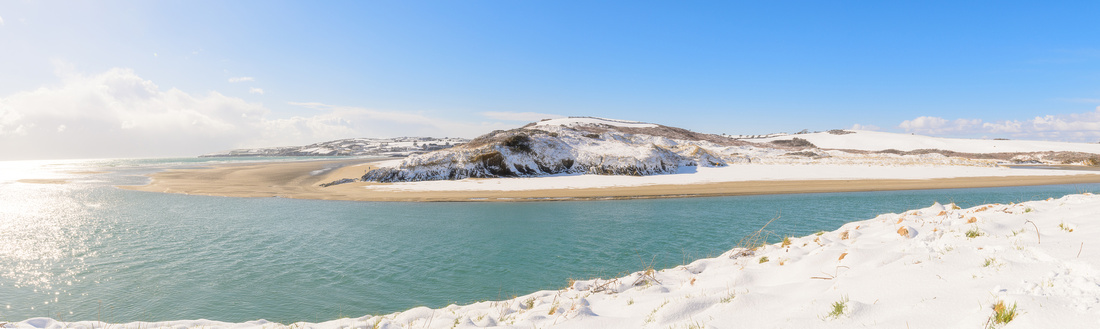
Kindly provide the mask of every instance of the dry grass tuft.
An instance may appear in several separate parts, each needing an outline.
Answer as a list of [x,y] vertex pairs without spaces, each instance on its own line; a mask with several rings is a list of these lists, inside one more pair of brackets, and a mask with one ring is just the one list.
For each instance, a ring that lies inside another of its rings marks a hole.
[[840,237],[841,240],[845,240],[849,238],[849,231],[843,231],[845,232],[841,232]]
[[848,253],[844,252],[846,253],[842,253],[838,258],[838,261],[840,261],[844,259]]
[[982,235],[982,233],[977,227],[973,227],[975,228],[972,228],[966,232],[965,231],[965,236],[968,238],[974,238],[978,237]]
[[992,314],[987,322],[987,328],[995,328],[1013,321],[1018,314],[1017,311],[1017,304],[1013,303],[1010,307],[1005,305],[1004,301],[998,301],[993,306],[994,313]]
[[908,228],[903,226],[904,227],[900,227],[897,231],[898,234],[904,237],[908,237],[910,236],[910,232]]
[[548,315],[553,315],[558,312],[557,311],[559,307],[558,298],[556,295],[551,304],[550,310],[548,311]]
[[[770,231],[765,231],[766,227],[776,220],[780,218],[780,216],[776,216],[763,225],[760,229],[751,234],[741,238],[737,244],[737,248],[740,248],[744,250],[752,250],[754,251],[761,247],[766,245],[767,240],[771,233]],[[734,256],[751,255],[752,253],[750,252],[742,251]]]
[[967,221],[966,223],[975,223],[977,220],[977,218],[975,217],[970,217]]
[[943,216],[947,215],[947,212],[946,211],[942,211],[936,216]]

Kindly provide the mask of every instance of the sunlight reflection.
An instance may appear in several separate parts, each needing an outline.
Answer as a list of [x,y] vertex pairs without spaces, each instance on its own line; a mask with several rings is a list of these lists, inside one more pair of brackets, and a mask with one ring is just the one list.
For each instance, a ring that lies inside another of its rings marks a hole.
[[14,288],[32,288],[36,292],[58,295],[65,291],[59,288],[80,280],[76,275],[87,269],[82,256],[88,253],[88,241],[93,238],[87,224],[89,207],[85,206],[75,189],[70,184],[31,184],[17,182],[22,179],[65,179],[74,176],[68,172],[74,167],[73,163],[62,161],[49,162],[37,161],[21,161],[17,162],[0,162],[0,276]]

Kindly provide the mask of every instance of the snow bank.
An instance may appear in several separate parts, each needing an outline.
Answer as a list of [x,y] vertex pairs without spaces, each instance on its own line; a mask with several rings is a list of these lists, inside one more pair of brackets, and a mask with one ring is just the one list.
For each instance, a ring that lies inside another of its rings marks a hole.
[[921,149],[933,149],[946,150],[965,153],[1001,153],[1058,151],[1091,153],[1100,154],[1100,144],[1018,140],[992,140],[947,138],[916,135],[857,130],[846,130],[855,133],[847,134],[833,134],[826,132],[792,135],[750,140],[754,142],[768,142],[776,140],[789,140],[796,137],[807,140],[820,148],[833,149],[847,149],[871,151],[880,151],[890,149],[902,151],[909,151]]
[[680,185],[748,181],[793,180],[845,180],[868,179],[932,179],[936,178],[1073,175],[1094,173],[1089,171],[1017,169],[1001,167],[915,165],[907,166],[807,164],[737,164],[721,167],[688,167],[675,174],[643,176],[581,175],[563,175],[539,177],[469,179],[460,180],[405,182],[366,186],[367,189],[386,191],[510,191],[620,187],[660,185]]
[[[1,325],[6,328],[207,328],[466,328],[489,327],[512,328],[841,328],[864,327],[891,328],[1086,328],[1100,325],[1100,247],[1093,238],[1100,233],[1100,195],[1084,194],[1017,204],[991,204],[964,209],[938,204],[925,208],[848,223],[834,231],[787,239],[781,243],[745,248],[735,248],[718,257],[698,260],[686,265],[658,271],[650,269],[615,278],[578,281],[557,291],[541,291],[512,299],[433,309],[419,308],[387,315],[340,319],[321,323],[274,324],[262,320],[237,324],[198,320],[108,325],[96,322],[60,322],[42,317]],[[992,320],[997,302],[1015,309],[1015,317],[1006,325]]]

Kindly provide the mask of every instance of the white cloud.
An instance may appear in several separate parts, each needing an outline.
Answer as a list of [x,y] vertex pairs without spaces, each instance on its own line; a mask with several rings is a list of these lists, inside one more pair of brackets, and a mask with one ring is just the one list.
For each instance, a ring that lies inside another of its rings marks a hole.
[[[260,120],[268,111],[261,106],[212,92],[200,95],[190,94],[177,89],[162,90],[152,82],[141,78],[128,69],[115,68],[99,74],[89,76],[72,73],[69,66],[60,65],[56,71],[61,79],[61,85],[16,93],[0,99],[0,147],[6,150],[4,156],[25,158],[92,157],[199,154],[225,148],[251,138],[250,134],[265,123]],[[241,117],[242,112],[258,118],[249,122]]]
[[243,82],[250,81],[255,81],[253,77],[233,77],[228,79],[228,82],[233,83]]
[[341,138],[363,137],[429,136],[472,137],[497,129],[516,128],[514,124],[497,121],[455,120],[426,113],[411,113],[329,105],[322,103],[297,103],[293,105],[314,109],[306,115],[276,118],[265,106],[215,92],[189,93],[174,88],[165,90],[127,69],[117,68],[95,75],[76,74],[70,64],[58,63],[59,84],[0,97],[0,149],[4,150],[0,160],[47,158],[85,158],[163,156],[190,156],[234,148],[305,144]]
[[926,116],[922,116],[911,120],[904,121],[898,126],[909,132],[915,132],[925,134],[947,134],[970,133],[976,129],[981,127],[982,119],[964,119],[948,120],[943,118]]
[[264,94],[264,90],[261,88],[250,87],[249,92],[251,94],[258,94],[262,95]]
[[510,121],[534,122],[545,119],[565,118],[561,115],[540,113],[532,112],[495,112],[491,111],[489,112],[481,112],[480,114],[485,117],[493,120]]
[[874,125],[872,125],[853,124],[849,129],[854,130],[876,131],[880,131],[883,130],[879,127]]
[[980,119],[957,119],[952,121],[936,117],[921,117],[903,122],[898,126],[907,131],[935,135],[960,135],[993,134],[1024,139],[1036,139],[1087,142],[1096,142],[1100,135],[1100,106],[1095,111],[1082,113],[1037,116],[1027,120],[1006,120],[990,122],[984,122]]

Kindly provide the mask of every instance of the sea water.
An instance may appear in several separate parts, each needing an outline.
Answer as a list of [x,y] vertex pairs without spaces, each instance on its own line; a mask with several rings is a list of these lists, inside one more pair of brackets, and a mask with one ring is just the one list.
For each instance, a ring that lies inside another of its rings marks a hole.
[[[285,323],[389,313],[418,306],[443,307],[449,304],[504,299],[540,290],[564,288],[570,279],[618,276],[650,267],[667,268],[723,253],[768,222],[774,241],[786,236],[803,236],[881,214],[953,202],[965,207],[987,203],[1020,202],[1100,189],[1098,184],[966,189],[570,202],[467,203],[350,202],[272,198],[232,198],[139,192],[114,188],[120,184],[144,184],[146,174],[159,170],[256,159],[196,159],[65,160],[61,161],[0,162],[0,322],[44,316],[62,320],[100,320],[113,322],[207,319],[234,322],[262,319]],[[53,179],[30,183],[25,179]]]

